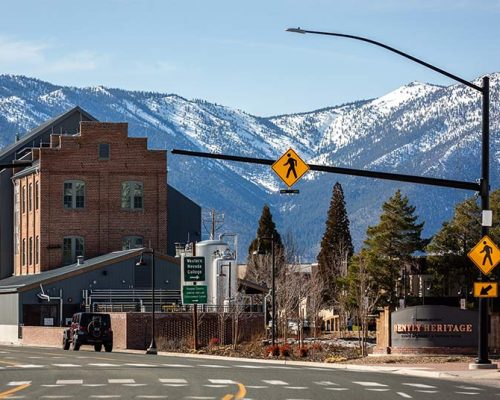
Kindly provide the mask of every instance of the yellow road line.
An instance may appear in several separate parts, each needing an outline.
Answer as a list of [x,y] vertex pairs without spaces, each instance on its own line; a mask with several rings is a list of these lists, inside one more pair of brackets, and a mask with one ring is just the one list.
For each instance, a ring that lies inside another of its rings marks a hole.
[[232,400],[232,399],[236,400],[240,400],[244,398],[247,392],[245,387],[243,384],[239,383],[237,383],[239,389],[237,393],[235,395],[231,394],[228,394],[221,399],[224,400]]
[[6,398],[12,394],[24,389],[30,386],[29,382],[25,384],[21,385],[8,390],[0,393],[0,399]]

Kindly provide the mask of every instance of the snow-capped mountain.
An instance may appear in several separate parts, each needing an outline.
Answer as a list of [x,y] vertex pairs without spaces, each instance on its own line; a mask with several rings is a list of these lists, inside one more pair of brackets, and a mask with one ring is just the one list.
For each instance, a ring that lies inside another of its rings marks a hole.
[[[148,136],[150,148],[181,149],[275,159],[291,147],[308,163],[339,166],[470,181],[476,181],[480,176],[481,132],[481,95],[462,85],[442,86],[413,82],[377,99],[365,100],[305,113],[264,118],[201,100],[188,100],[177,95],[146,92],[136,92],[101,87],[81,88],[57,86],[43,81],[15,75],[0,75],[0,147],[11,143],[17,133],[22,133],[76,105],[80,106],[102,121],[127,121],[131,136]],[[283,186],[270,168],[257,165],[169,155],[169,182],[204,207],[224,212],[226,217],[224,230],[240,233],[240,254],[246,251],[246,247],[255,235],[258,220],[264,202],[270,204],[279,230],[283,235],[290,231],[310,261],[316,256],[324,225],[333,184],[339,180],[344,187],[355,245],[359,249],[368,225],[376,224],[382,203],[400,186],[417,208],[417,212],[426,223],[425,234],[430,237],[452,213],[454,205],[473,193],[464,191],[320,173],[308,173],[297,185],[302,194],[293,197],[281,196],[276,192]],[[500,155],[500,73],[491,74],[491,187],[497,189]]]

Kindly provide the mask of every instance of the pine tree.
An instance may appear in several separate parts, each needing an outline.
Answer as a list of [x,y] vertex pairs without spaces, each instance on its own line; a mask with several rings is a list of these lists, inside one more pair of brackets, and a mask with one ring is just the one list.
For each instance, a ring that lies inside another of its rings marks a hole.
[[[454,214],[451,220],[443,223],[441,230],[435,235],[427,247],[429,271],[433,274],[433,288],[442,295],[457,295],[449,291],[454,287],[463,289],[467,292],[471,291],[472,284],[478,274],[478,270],[472,263],[467,256],[472,247],[476,245],[481,236],[481,211],[476,198],[472,197],[458,204],[455,208]],[[500,189],[490,193],[490,208],[493,212],[494,219],[500,215]],[[490,230],[489,235],[497,244],[500,237],[500,226],[497,222]]]
[[[249,247],[247,261],[246,279],[259,283],[263,283],[270,286],[271,280],[271,274],[272,262],[271,258],[272,252],[272,241],[269,239],[273,236],[275,249],[275,260],[276,266],[282,261],[283,255],[283,246],[281,237],[277,230],[267,203],[263,208],[258,227],[256,237],[251,243]],[[253,254],[257,252],[265,254]]]
[[412,264],[414,253],[422,250],[423,246],[421,235],[424,223],[417,223],[418,216],[414,215],[415,207],[409,204],[409,199],[398,190],[388,201],[383,204],[379,224],[368,228],[367,237],[364,243],[364,256],[367,263],[367,268],[376,280],[376,285],[385,295],[385,299],[388,304],[397,305],[397,298],[393,294],[396,283],[403,269]]
[[347,214],[343,191],[341,184],[337,182],[333,188],[332,196],[327,216],[326,227],[321,243],[320,251],[317,258],[318,262],[318,271],[324,283],[324,301],[332,306],[335,302],[338,289],[337,278],[347,275],[347,267],[348,261],[353,253],[353,249],[352,240],[349,228],[349,220]]

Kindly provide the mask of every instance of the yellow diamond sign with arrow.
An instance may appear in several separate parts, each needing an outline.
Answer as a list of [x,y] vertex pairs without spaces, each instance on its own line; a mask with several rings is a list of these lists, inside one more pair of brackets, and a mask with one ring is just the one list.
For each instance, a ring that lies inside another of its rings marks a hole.
[[272,166],[272,168],[277,175],[282,179],[285,184],[289,187],[293,186],[309,169],[309,167],[298,155],[294,150],[290,148],[290,149],[283,154]]
[[500,250],[492,240],[486,235],[471,249],[471,250],[468,254],[468,256],[480,270],[481,270],[483,274],[488,275],[497,265],[500,261]]

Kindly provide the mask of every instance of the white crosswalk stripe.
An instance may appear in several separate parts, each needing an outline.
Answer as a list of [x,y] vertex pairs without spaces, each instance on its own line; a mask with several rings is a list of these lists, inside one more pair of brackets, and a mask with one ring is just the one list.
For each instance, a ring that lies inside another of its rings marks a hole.
[[79,385],[83,384],[83,380],[81,379],[77,380],[77,379],[73,380],[57,380],[56,383],[58,385],[75,385],[79,384]]
[[178,364],[162,364],[160,365],[165,367],[180,368],[193,368],[193,366],[192,365]]
[[89,363],[88,366],[103,367],[117,367],[122,366],[118,364],[102,363]]
[[186,379],[182,379],[166,378],[159,378],[159,381],[162,383],[187,383],[187,381]]
[[408,386],[425,389],[436,389],[436,386],[429,385],[425,384],[417,383],[402,383],[402,385]]
[[222,379],[209,379],[207,380],[214,384],[236,384],[236,382],[232,380]]
[[404,398],[411,398],[413,397],[403,392],[395,392],[399,395]]
[[231,368],[229,366],[213,364],[201,364],[197,365],[200,367],[215,368],[220,368],[227,369]]
[[263,382],[268,384],[271,385],[282,385],[284,386],[289,385],[288,383],[281,380],[263,380]]
[[351,383],[357,384],[362,386],[371,387],[375,387],[379,386],[381,387],[385,387],[387,386],[386,384],[382,384],[377,382],[369,382],[359,381],[355,381]]
[[7,386],[18,386],[27,384],[31,384],[31,381],[12,381],[7,384]]
[[29,364],[17,364],[12,367],[23,368],[41,368],[46,367],[45,365]]
[[324,389],[327,389],[325,390],[338,391],[346,391],[350,389],[348,388],[340,388],[334,387],[336,388],[328,387]]
[[131,384],[135,383],[135,380],[130,378],[127,378],[123,379],[108,379],[108,383],[113,384]]
[[73,364],[50,364],[53,366],[64,368],[70,368],[81,367],[81,365]]

